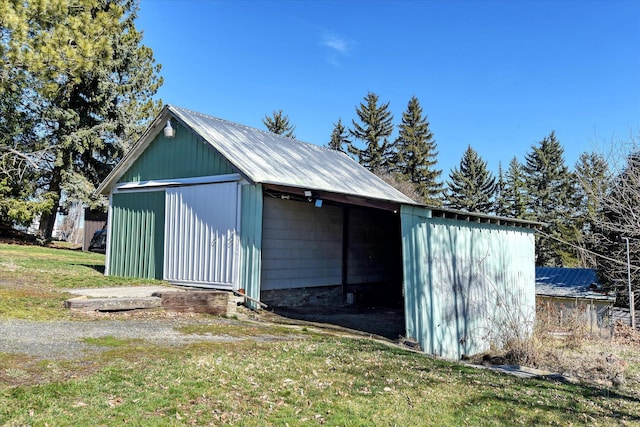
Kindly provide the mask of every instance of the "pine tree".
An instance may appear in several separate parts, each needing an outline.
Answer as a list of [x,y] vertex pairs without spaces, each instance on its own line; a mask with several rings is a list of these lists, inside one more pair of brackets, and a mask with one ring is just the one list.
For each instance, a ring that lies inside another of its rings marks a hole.
[[342,152],[346,152],[344,147],[348,147],[351,143],[351,141],[348,137],[348,130],[344,126],[340,118],[337,123],[334,124],[334,129],[333,129],[329,143],[327,145],[328,148],[336,150]]
[[393,131],[393,116],[389,109],[389,103],[378,105],[379,96],[370,91],[364,99],[366,103],[362,103],[355,109],[361,123],[352,120],[353,127],[350,131],[351,136],[363,142],[366,146],[361,150],[351,143],[348,147],[348,151],[356,156],[360,164],[372,171],[376,171],[380,170],[387,171],[394,167],[396,153],[393,146],[388,140]]
[[515,156],[509,163],[509,167],[504,178],[504,185],[502,198],[504,199],[504,210],[501,214],[506,217],[521,219],[525,217],[527,206],[525,190],[525,184],[523,175],[522,166]]
[[162,81],[151,50],[141,44],[143,35],[135,28],[138,6],[134,0],[77,0],[71,7],[65,0],[43,0],[39,2],[4,2],[2,6],[3,35],[9,35],[0,42],[0,53],[3,57],[1,75],[14,74],[24,76],[29,85],[15,88],[26,115],[36,123],[37,130],[31,141],[2,141],[2,145],[19,143],[18,150],[29,157],[34,152],[47,152],[39,159],[38,176],[34,178],[38,185],[33,195],[35,199],[50,199],[50,213],[44,212],[41,221],[41,231],[45,238],[51,237],[54,215],[60,204],[63,191],[70,197],[80,197],[76,194],[69,194],[79,180],[83,180],[88,186],[85,196],[106,176],[125,150],[129,141],[136,138],[147,123],[159,110],[160,102],[152,99]]
[[545,137],[538,145],[534,145],[525,158],[524,173],[527,196],[527,216],[531,219],[548,224],[544,231],[552,238],[539,235],[536,248],[536,265],[541,266],[572,266],[576,265],[575,251],[560,241],[577,242],[579,231],[575,225],[576,208],[578,201],[576,197],[575,179],[569,171],[563,158],[564,150],[552,131],[549,136]]
[[284,114],[282,110],[274,111],[272,116],[265,116],[262,120],[268,131],[276,134],[291,138],[296,138],[295,133],[294,135],[295,126],[290,124],[288,116]]
[[406,110],[402,116],[402,122],[399,127],[399,135],[396,140],[397,156],[396,170],[402,178],[407,180],[415,185],[415,191],[422,202],[431,205],[440,206],[443,186],[439,180],[442,170],[436,169],[438,152],[433,134],[429,128],[429,123],[424,115],[418,100],[415,96],[410,99]]
[[593,254],[602,252],[602,248],[606,247],[605,238],[606,231],[602,228],[602,224],[605,219],[605,213],[603,201],[606,197],[611,184],[610,174],[608,165],[601,155],[594,153],[582,153],[579,158],[574,168],[578,186],[578,195],[579,203],[577,217],[577,225],[581,232],[579,246],[586,249],[579,254],[582,267],[596,268],[598,260]]
[[488,170],[486,162],[480,158],[475,150],[469,145],[462,158],[459,168],[454,168],[450,174],[450,181],[447,182],[447,190],[445,204],[448,208],[463,210],[470,212],[488,213],[493,211],[494,207],[493,200],[496,189],[495,179]]
[[[50,199],[34,197],[38,189],[37,184],[39,177],[38,169],[41,163],[41,157],[47,154],[40,146],[41,142],[37,136],[37,123],[29,112],[28,105],[24,105],[26,100],[22,96],[21,88],[29,87],[27,76],[14,67],[3,67],[0,82],[0,235],[3,229],[10,229],[15,225],[26,226],[30,225],[35,216],[52,208]],[[5,32],[0,28],[0,33]]]
[[496,189],[494,207],[495,214],[499,216],[507,216],[507,202],[505,198],[505,193],[506,185],[504,181],[504,174],[502,171],[502,162],[498,162],[498,180],[496,183]]

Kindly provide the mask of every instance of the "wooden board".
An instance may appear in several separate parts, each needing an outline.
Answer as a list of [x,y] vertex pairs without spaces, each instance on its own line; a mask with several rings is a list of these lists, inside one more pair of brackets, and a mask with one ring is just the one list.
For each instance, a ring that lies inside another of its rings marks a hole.
[[159,295],[161,299],[161,306],[165,309],[182,312],[187,312],[204,313],[218,315],[222,315],[227,313],[229,297],[229,292],[219,291],[190,291],[186,292],[164,292],[153,295]]

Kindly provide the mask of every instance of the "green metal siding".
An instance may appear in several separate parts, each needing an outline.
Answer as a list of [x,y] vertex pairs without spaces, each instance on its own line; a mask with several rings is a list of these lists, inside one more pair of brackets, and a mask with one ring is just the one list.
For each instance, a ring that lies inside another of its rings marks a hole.
[[[260,300],[261,270],[262,227],[263,207],[263,200],[262,187],[259,183],[258,185],[245,185],[242,187],[241,216],[241,224],[240,229],[241,241],[240,288],[243,288],[248,296],[256,300]],[[251,302],[250,306],[255,307]]]
[[524,329],[531,328],[535,311],[534,230],[448,219],[432,218],[429,209],[403,205],[401,211],[405,298],[406,335],[416,338],[424,351],[453,359],[487,350],[495,337],[496,326],[513,321]]
[[158,179],[171,179],[228,174],[238,172],[208,144],[183,126],[176,125],[176,134],[174,138],[165,138],[162,132],[158,134],[146,149],[128,170],[124,174],[118,182],[137,182]]
[[152,192],[119,193],[112,195],[112,213],[110,244],[109,275],[117,276],[163,279],[163,273],[165,198],[165,191],[154,191]]

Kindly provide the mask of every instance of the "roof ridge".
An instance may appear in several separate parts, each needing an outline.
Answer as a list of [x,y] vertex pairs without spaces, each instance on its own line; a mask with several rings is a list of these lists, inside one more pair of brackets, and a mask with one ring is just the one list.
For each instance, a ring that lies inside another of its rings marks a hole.
[[185,108],[167,104],[170,108],[209,119],[213,119],[226,124],[246,129],[252,131],[256,131],[271,137],[280,138],[284,139],[285,138],[298,143],[307,145],[315,149],[319,149],[323,151],[329,150],[344,153],[338,150],[334,150],[325,146],[322,146],[295,138],[289,137],[284,135],[276,134],[275,133],[239,123],[208,114],[203,113]]

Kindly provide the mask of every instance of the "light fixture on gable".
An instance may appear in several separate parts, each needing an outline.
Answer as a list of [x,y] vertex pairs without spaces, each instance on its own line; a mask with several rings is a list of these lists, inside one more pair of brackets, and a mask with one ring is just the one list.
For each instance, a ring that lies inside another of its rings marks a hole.
[[166,125],[164,129],[163,128],[164,136],[167,138],[173,138],[175,135],[175,130],[171,125],[171,121],[172,120],[168,119]]

